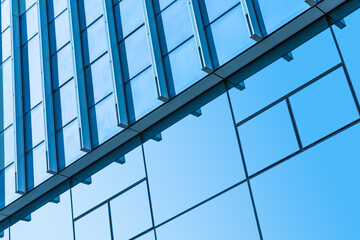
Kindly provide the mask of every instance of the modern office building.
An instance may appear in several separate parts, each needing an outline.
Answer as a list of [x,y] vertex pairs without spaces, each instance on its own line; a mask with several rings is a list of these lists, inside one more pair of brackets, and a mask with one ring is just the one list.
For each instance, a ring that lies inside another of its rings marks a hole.
[[360,181],[360,60],[360,0],[67,0],[1,0],[0,123],[0,236],[7,240],[243,240],[359,239],[360,194],[358,188]]

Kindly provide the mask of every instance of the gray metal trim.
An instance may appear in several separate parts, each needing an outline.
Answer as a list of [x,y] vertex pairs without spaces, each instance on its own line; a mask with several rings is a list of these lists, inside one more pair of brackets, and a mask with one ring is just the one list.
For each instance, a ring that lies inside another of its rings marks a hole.
[[71,41],[72,51],[73,53],[75,86],[76,90],[77,116],[79,126],[80,142],[81,150],[85,152],[91,152],[91,139],[89,122],[88,109],[87,99],[86,94],[86,87],[85,83],[84,70],[82,55],[81,34],[79,22],[77,0],[68,0],[69,17],[70,19]]
[[22,86],[22,79],[21,56],[20,27],[19,4],[18,0],[13,0],[10,7],[11,9],[11,29],[12,51],[11,49],[12,73],[13,95],[14,113],[13,121],[14,127],[14,135],[15,157],[15,188],[16,193],[25,194],[27,190],[26,187],[26,177],[25,158],[24,135],[23,103]]
[[109,53],[110,57],[112,76],[113,86],[113,90],[117,115],[118,126],[126,128],[129,125],[126,96],[125,97],[124,82],[122,76],[121,64],[120,63],[119,49],[117,41],[115,21],[114,15],[113,11],[112,0],[104,0],[104,9],[105,21],[108,32]]
[[46,0],[38,0],[39,18],[39,26],[40,48],[41,66],[42,88],[42,96],[44,116],[45,134],[46,161],[47,165],[47,172],[54,174],[58,171],[58,165],[57,161],[56,148],[54,110],[53,104],[52,83],[51,76],[50,53],[50,47],[48,31],[48,27],[47,6]]
[[201,11],[198,0],[188,0],[188,5],[191,18],[194,35],[195,40],[197,49],[198,49],[198,54],[202,68],[202,70],[206,72],[207,73],[211,73],[213,70],[213,65],[212,63],[210,49],[208,45],[205,29],[202,17]]

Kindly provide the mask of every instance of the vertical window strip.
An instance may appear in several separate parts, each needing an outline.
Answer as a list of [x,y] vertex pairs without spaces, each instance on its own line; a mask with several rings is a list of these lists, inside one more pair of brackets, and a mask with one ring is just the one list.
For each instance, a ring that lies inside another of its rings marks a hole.
[[56,173],[58,169],[56,154],[55,126],[53,103],[52,86],[51,77],[50,54],[49,42],[48,27],[48,22],[46,0],[39,0],[39,26],[40,46],[41,68],[42,88],[44,117],[45,131],[45,140],[47,171],[49,173]]
[[107,28],[108,37],[109,51],[111,66],[113,89],[117,118],[118,126],[126,128],[129,124],[126,98],[125,95],[124,82],[123,82],[121,66],[120,62],[119,49],[117,42],[115,20],[113,11],[112,0],[105,0],[104,3],[105,20],[105,24]]
[[86,91],[83,62],[82,55],[81,36],[79,20],[78,11],[77,0],[68,0],[68,7],[70,14],[70,20],[71,39],[73,56],[74,64],[74,73],[76,94],[76,98],[78,121],[79,127],[80,141],[81,151],[87,152],[91,152],[91,139],[89,121]]

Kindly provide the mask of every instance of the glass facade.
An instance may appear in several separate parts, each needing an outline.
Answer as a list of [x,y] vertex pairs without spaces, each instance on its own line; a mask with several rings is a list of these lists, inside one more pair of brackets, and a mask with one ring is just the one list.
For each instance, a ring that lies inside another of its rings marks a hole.
[[[360,52],[357,40],[359,36],[360,6],[357,0],[351,0],[294,32],[295,25],[325,10],[331,0],[316,1],[292,0],[237,0],[1,0],[0,121],[0,238],[10,240],[34,239],[39,240],[103,240],[264,239],[359,239],[360,194],[355,190],[360,181],[360,149],[357,145],[360,137],[360,75],[357,58]],[[241,57],[254,55],[263,50],[259,57],[242,66]],[[264,48],[278,39],[279,43],[268,51]],[[283,40],[286,31],[290,31],[288,38]]]

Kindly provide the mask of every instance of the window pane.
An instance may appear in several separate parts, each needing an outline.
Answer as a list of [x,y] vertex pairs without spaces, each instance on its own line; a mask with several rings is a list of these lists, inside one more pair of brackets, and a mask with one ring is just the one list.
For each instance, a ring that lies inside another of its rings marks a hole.
[[280,98],[300,86],[340,63],[340,59],[330,31],[326,30],[292,51],[294,58],[290,63],[281,58],[252,76],[245,81],[246,88],[243,92],[234,88],[229,91],[236,121],[238,122],[242,120]]
[[360,193],[353,188],[360,184],[360,176],[358,172],[360,165],[360,148],[358,147],[360,132],[359,123],[357,125],[324,142],[277,166],[251,180],[252,188],[264,239],[288,240],[319,239],[360,239],[360,234],[358,230],[358,224]]
[[257,228],[252,206],[249,193],[246,185],[242,183],[242,185],[210,201],[164,225],[157,229],[157,239],[160,240],[185,240],[183,239],[192,240],[207,239],[208,240],[231,239],[242,239],[247,240],[256,239],[260,239]]
[[11,239],[14,240],[35,239],[40,240],[68,240],[73,239],[72,222],[70,197],[69,190],[60,196],[60,202],[56,204],[52,203],[49,203],[37,210],[31,214],[31,221],[27,222],[21,221],[12,226],[11,227]]
[[61,86],[62,85],[67,81],[72,78],[74,74],[74,70],[72,50],[71,44],[68,44],[67,46],[62,49],[53,56],[51,57],[52,77],[53,88],[54,90]]
[[263,113],[239,126],[238,129],[243,150],[244,156],[249,174],[252,174],[274,163],[291,154],[299,149],[289,112],[285,102],[281,102]]
[[3,83],[3,98],[0,104],[2,104],[3,112],[3,126],[0,127],[1,130],[4,129],[10,125],[13,121],[13,94],[12,89],[13,91],[12,84],[12,72],[11,65],[12,61],[9,59],[0,66],[2,79]]
[[33,37],[34,35],[38,33],[38,19],[37,4],[35,4],[24,14],[20,17],[21,33],[21,44],[23,44]]
[[142,1],[140,0],[124,0],[114,7],[115,17],[118,33],[118,40],[120,40],[128,35],[138,27],[142,24],[144,23],[144,15]]
[[88,26],[103,14],[103,1],[101,0],[79,0],[78,3],[80,25],[81,29],[83,29],[87,26]]
[[48,14],[48,20],[50,21],[57,16],[64,10],[67,8],[67,0],[49,0],[47,1],[48,7],[47,6]]
[[1,133],[0,134],[0,147],[1,147],[0,151],[1,155],[0,158],[1,163],[0,170],[14,162],[14,151],[15,153],[14,144],[14,131],[13,126],[11,126]]
[[218,0],[203,0],[198,2],[200,2],[200,4],[203,4],[202,14],[204,19],[205,24],[211,23],[213,21],[227,11],[232,7],[241,2],[237,0],[222,0],[220,4]]
[[343,69],[340,68],[292,96],[290,99],[296,121],[303,144],[308,145],[334,131],[357,119],[359,116],[346,79]]
[[110,229],[108,209],[108,205],[106,204],[88,214],[75,222],[75,234],[76,240],[100,240],[98,239],[111,240]]
[[9,5],[10,0],[6,0],[1,3],[1,32],[3,32],[6,28],[10,26],[10,3]]
[[49,24],[49,28],[50,48],[50,53],[53,54],[67,43],[70,41],[70,31],[69,20],[68,11],[65,11],[52,22]]
[[141,146],[125,155],[125,164],[120,164],[116,162],[113,163],[101,170],[92,176],[92,181],[91,185],[79,184],[72,189],[74,210],[74,218],[105,200],[111,197],[145,177],[144,166]]
[[71,121],[75,118],[77,117],[76,97],[75,88],[75,84],[74,79],[67,83],[55,92],[54,93],[53,101],[54,101],[55,124],[56,131],[57,130],[58,130]]
[[41,104],[29,112],[24,116],[25,140],[25,151],[29,150],[37,145],[45,139],[44,128],[44,124],[43,105]]
[[202,108],[202,116],[196,117],[189,115],[174,125],[162,132],[163,140],[159,142],[149,141],[144,144],[150,188],[156,225],[160,223],[244,179],[245,178],[243,166],[239,150],[236,136],[226,95],[223,95]]
[[151,219],[148,194],[148,193],[145,181],[139,185],[131,189],[110,202],[111,210],[112,223],[114,235],[114,240],[125,240],[130,239],[135,236],[152,227],[152,223]]

